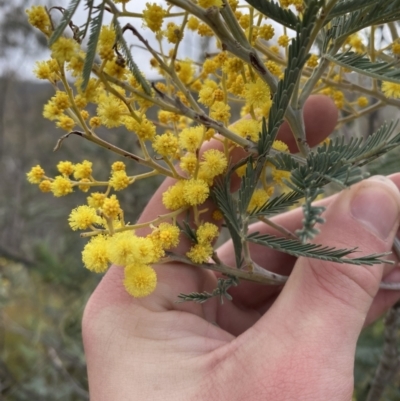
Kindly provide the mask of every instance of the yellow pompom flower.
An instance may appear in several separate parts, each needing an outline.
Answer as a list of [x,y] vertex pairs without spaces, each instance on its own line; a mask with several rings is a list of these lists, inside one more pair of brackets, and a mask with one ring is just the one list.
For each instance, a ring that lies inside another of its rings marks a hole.
[[215,101],[211,107],[211,111],[210,116],[215,119],[227,123],[229,120],[231,116],[230,109],[231,109],[229,105],[224,103],[224,102],[219,101]]
[[191,247],[189,251],[185,255],[192,261],[199,264],[207,262],[212,255],[213,253],[213,249],[212,245],[208,244],[202,244],[198,243]]
[[212,217],[215,221],[219,221],[223,219],[223,215],[221,211],[218,209],[217,209],[212,213]]
[[196,236],[199,244],[210,244],[214,239],[218,237],[219,233],[219,228],[215,225],[211,223],[207,222],[203,224],[199,226],[199,227],[196,231]]
[[267,191],[264,189],[256,189],[253,194],[249,203],[247,210],[248,212],[252,212],[253,210],[258,209],[264,205],[269,199],[273,193],[274,191],[274,187],[269,187]]
[[62,91],[57,91],[55,95],[52,98],[52,100],[57,107],[62,110],[64,110],[71,106],[70,101],[68,95],[68,94]]
[[169,156],[173,157],[177,154],[179,147],[178,142],[178,138],[171,132],[167,132],[163,134],[156,136],[152,144],[153,149],[162,156]]
[[57,169],[59,172],[65,176],[69,176],[73,173],[75,168],[72,162],[68,161],[60,161],[57,165]]
[[39,187],[40,190],[45,193],[50,192],[51,192],[51,181],[49,180],[42,180],[44,181],[40,182]]
[[272,145],[272,148],[283,152],[289,152],[289,148],[288,147],[285,143],[279,140],[275,140]]
[[358,98],[357,101],[358,106],[362,107],[366,107],[368,104],[369,103],[367,97],[362,96]]
[[74,120],[68,116],[64,115],[62,115],[58,118],[58,122],[56,124],[57,127],[62,129],[68,132],[72,131],[74,127],[76,124]]
[[198,27],[197,32],[200,36],[205,37],[210,37],[214,35],[214,33],[210,27],[206,24],[204,23],[200,23]]
[[121,210],[119,202],[115,195],[112,195],[108,198],[104,199],[102,206],[102,210],[105,215],[110,218],[115,219],[118,217],[122,210]]
[[204,179],[209,180],[223,173],[226,169],[228,165],[228,161],[224,153],[215,149],[211,149],[204,152],[202,156],[203,161],[201,161],[200,166],[200,174]]
[[70,226],[74,231],[79,230],[84,230],[95,224],[99,224],[101,222],[101,218],[97,214],[95,209],[89,206],[83,205],[79,206],[71,211],[68,221]]
[[272,173],[272,177],[274,182],[281,186],[285,185],[284,184],[283,180],[289,180],[291,173],[288,171],[273,169]]
[[206,59],[203,64],[202,67],[202,75],[205,77],[215,72],[218,68],[218,63],[213,59]]
[[202,7],[204,8],[208,8],[214,6],[220,8],[224,5],[223,4],[222,0],[198,0],[198,4]]
[[138,237],[131,231],[124,231],[126,232],[115,233],[110,239],[108,245],[108,256],[111,262],[121,266],[125,266],[131,264],[137,264],[142,263],[146,264],[151,263],[155,263],[157,260],[153,242],[150,238]]
[[79,46],[77,42],[71,38],[61,37],[51,46],[52,53],[52,57],[55,59],[61,64],[65,62],[69,62],[74,56],[78,54],[79,50]]
[[167,39],[169,43],[175,44],[179,41],[183,39],[183,33],[178,25],[172,22],[167,23],[167,28],[164,34]]
[[239,21],[240,26],[245,30],[249,28],[250,24],[250,15],[248,14],[244,14],[240,16]]
[[265,64],[269,71],[274,75],[279,77],[282,73],[281,67],[276,63],[272,61],[267,61]]
[[109,260],[107,254],[107,246],[108,238],[102,235],[98,235],[94,237],[87,243],[82,252],[82,259],[85,266],[88,270],[98,273],[101,273],[106,271],[109,265]]
[[29,183],[34,184],[39,184],[42,179],[43,179],[45,175],[45,171],[43,169],[40,165],[35,165],[37,166],[32,167],[30,171],[27,174],[27,179]]
[[143,140],[154,140],[154,138],[156,134],[156,128],[154,124],[150,121],[145,118],[143,118],[141,122],[137,122],[134,118],[130,117],[129,117],[125,119],[124,124],[125,122],[125,127],[130,131],[135,132],[138,137]]
[[62,176],[57,176],[54,180],[51,185],[51,192],[57,197],[65,196],[66,195],[73,192],[73,189],[72,184],[70,180]]
[[50,100],[44,107],[43,112],[43,116],[48,119],[52,121],[53,120],[55,120],[61,117],[63,112],[63,110],[58,107],[57,106],[53,101],[54,100]]
[[203,104],[208,107],[210,107],[214,102],[214,92],[218,87],[217,83],[211,80],[207,79],[204,83],[201,90],[199,92],[199,102]]
[[80,56],[73,56],[70,60],[68,64],[67,69],[69,71],[71,71],[71,75],[74,77],[78,77],[81,73],[82,75],[84,65],[85,53],[82,52]]
[[187,59],[176,64],[175,67],[178,73],[178,75],[181,80],[184,84],[189,84],[193,79],[194,74],[195,70],[194,69],[192,60]]
[[45,61],[38,61],[35,63],[35,67],[33,71],[37,79],[43,79],[54,80],[54,76],[47,62]]
[[265,82],[258,78],[257,78],[255,82],[251,82],[245,85],[245,92],[244,97],[245,95],[246,102],[249,106],[258,107],[262,107],[266,104],[272,104],[271,98],[271,94],[269,86]]
[[210,191],[208,184],[204,180],[200,179],[191,179],[184,182],[183,193],[184,199],[186,203],[192,206],[199,205],[205,202],[209,195]]
[[287,47],[289,44],[289,37],[286,35],[281,35],[278,39],[278,45],[282,47]]
[[109,238],[107,251],[109,260],[113,263],[120,266],[124,266],[130,263],[137,261],[139,258],[137,254],[135,256],[135,243],[137,238],[132,231],[127,231],[123,232],[117,233]]
[[114,29],[112,25],[108,26],[104,25],[106,26],[102,26],[99,37],[99,41],[98,42],[99,47],[111,48],[114,46],[116,39],[116,34]]
[[400,84],[398,84],[390,82],[383,82],[382,85],[382,91],[386,97],[399,98],[400,98]]
[[127,111],[126,106],[119,99],[112,95],[101,95],[99,99],[97,110],[97,114],[102,124],[109,128],[119,127],[122,124],[123,118]]
[[106,196],[104,193],[94,192],[87,198],[87,202],[90,207],[95,208],[101,208],[103,205],[105,198],[106,200]]
[[192,175],[194,174],[197,168],[198,164],[198,159],[195,153],[187,153],[185,156],[181,157],[180,162],[180,168],[184,171]]
[[314,68],[318,66],[318,56],[312,53],[308,60],[306,65],[311,68]]
[[275,33],[273,26],[269,24],[267,24],[262,26],[261,26],[258,32],[261,39],[268,40],[272,39]]
[[119,161],[112,163],[111,169],[113,172],[120,171],[124,171],[126,170],[126,166],[124,162],[120,161]]
[[184,128],[179,135],[179,145],[181,149],[190,152],[194,153],[200,148],[202,141],[203,135],[203,131],[204,131],[202,126],[196,126],[198,127]]
[[46,10],[43,6],[32,6],[31,8],[26,10],[26,12],[28,16],[28,22],[33,26],[43,32],[44,34],[49,35],[49,34],[51,30],[51,23],[50,19]]
[[127,292],[134,297],[138,298],[147,296],[151,294],[155,289],[157,284],[157,276],[154,270],[150,266],[143,264],[137,265],[131,265],[127,266],[124,270],[125,274],[124,282],[124,286]]
[[90,185],[88,185],[91,181],[90,179],[84,178],[79,181],[79,183],[78,188],[83,192],[88,192],[90,188]]
[[244,138],[248,138],[254,142],[257,142],[259,138],[259,134],[261,130],[261,123],[255,120],[251,119],[242,119],[244,120],[240,120],[231,127],[232,131]]
[[89,120],[89,124],[91,127],[92,128],[96,128],[100,127],[102,123],[101,124],[101,119],[99,117],[95,116],[93,117]]
[[115,59],[112,59],[107,62],[104,68],[104,72],[111,76],[121,80],[125,80],[127,71],[128,70]]
[[162,249],[168,249],[176,247],[178,245],[179,241],[180,230],[178,226],[167,223],[162,223],[150,234],[150,238],[156,243],[160,245]]
[[158,32],[161,29],[166,12],[163,8],[155,3],[146,3],[146,7],[143,11],[143,19],[145,23],[146,26],[154,32]]
[[196,17],[192,16],[188,19],[187,25],[188,29],[193,30],[191,31],[195,31],[197,30],[199,25],[199,21]]
[[397,56],[399,56],[400,54],[400,43],[398,42],[393,42],[391,46],[392,53]]
[[74,174],[74,178],[77,179],[90,178],[92,173],[92,162],[85,160],[81,163],[77,163],[75,166]]
[[87,120],[89,117],[89,112],[86,110],[82,110],[81,109],[80,114],[83,120]]
[[186,205],[184,197],[184,191],[185,181],[181,180],[175,184],[169,187],[163,194],[162,201],[165,207],[170,210],[176,210]]
[[117,191],[125,189],[130,184],[130,180],[125,171],[123,170],[119,170],[121,171],[114,171],[109,182],[110,186],[115,190]]
[[81,94],[79,94],[75,96],[74,101],[76,106],[80,109],[82,109],[87,106],[87,101],[86,97]]

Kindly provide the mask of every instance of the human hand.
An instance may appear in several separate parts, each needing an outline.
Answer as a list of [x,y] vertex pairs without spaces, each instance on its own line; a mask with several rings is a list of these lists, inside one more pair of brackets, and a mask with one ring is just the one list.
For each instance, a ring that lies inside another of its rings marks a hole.
[[[352,395],[355,345],[363,325],[374,320],[400,298],[399,292],[378,291],[382,275],[390,274],[384,281],[399,280],[400,270],[391,266],[352,266],[295,257],[253,245],[251,250],[254,260],[268,270],[291,275],[285,287],[269,287],[245,281],[232,290],[233,300],[222,305],[214,298],[204,304],[175,303],[179,293],[212,291],[216,286],[217,276],[212,272],[177,263],[157,266],[158,284],[155,292],[147,298],[134,299],[123,289],[123,270],[115,266],[110,269],[88,302],[83,319],[83,333],[88,369],[91,398],[96,401],[161,400],[210,400],[320,400],[349,401]],[[388,179],[380,177],[364,181],[341,193],[322,201],[327,207],[325,214],[326,221],[317,239],[318,243],[341,248],[357,245],[361,254],[389,252],[398,229],[400,204],[400,173]],[[333,105],[323,98],[313,98],[309,104],[305,117],[308,136],[316,144],[329,134],[336,121]],[[293,232],[301,226],[302,212],[298,209],[275,217],[275,221]],[[164,212],[160,196],[167,183],[155,194],[141,217],[144,222]],[[232,244],[228,242],[218,250],[219,258],[230,265],[234,265]],[[288,127],[281,129],[281,139],[290,144]],[[262,232],[275,234],[274,229],[264,226],[256,228]]]

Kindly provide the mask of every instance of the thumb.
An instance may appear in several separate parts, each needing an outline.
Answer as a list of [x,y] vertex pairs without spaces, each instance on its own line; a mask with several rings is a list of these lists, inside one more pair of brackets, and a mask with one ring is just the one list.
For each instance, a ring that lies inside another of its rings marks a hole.
[[[273,337],[277,339],[290,339],[286,345],[290,348],[290,343],[296,350],[309,348],[311,357],[319,360],[322,365],[314,365],[334,368],[338,365],[351,367],[357,340],[374,297],[378,290],[383,271],[383,265],[363,266],[336,263],[307,258],[299,258],[287,282],[277,300],[266,314],[254,326],[256,335],[268,336],[273,328]],[[379,176],[362,182],[341,193],[328,207],[324,215],[326,223],[321,226],[321,232],[315,239],[316,243],[338,248],[358,247],[358,252],[350,257],[390,251],[399,225],[400,197],[398,188],[387,178]],[[343,365],[343,357],[348,363]]]
[[[322,261],[308,258],[299,258],[276,306],[285,309],[289,308],[294,321],[294,315],[298,324],[305,325],[311,315],[320,321],[323,330],[338,337],[346,344],[355,343],[364,324],[366,316],[379,287],[385,265],[359,266]],[[326,222],[321,228],[321,233],[316,238],[314,242],[336,248],[347,248],[357,246],[357,252],[349,257],[358,257],[374,253],[390,252],[399,226],[400,198],[399,190],[391,180],[380,175],[364,181],[341,193],[327,209],[324,215]]]

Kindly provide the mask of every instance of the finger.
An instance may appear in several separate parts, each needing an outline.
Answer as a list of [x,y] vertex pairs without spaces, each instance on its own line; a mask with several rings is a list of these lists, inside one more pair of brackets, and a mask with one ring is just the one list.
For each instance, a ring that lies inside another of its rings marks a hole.
[[[265,333],[274,327],[274,338],[290,338],[285,350],[290,353],[290,349],[309,349],[310,353],[315,349],[321,350],[319,354],[315,356],[328,369],[345,364],[352,366],[356,342],[374,298],[378,290],[383,271],[383,265],[359,266],[321,261],[308,258],[299,258],[286,285],[270,310],[244,336],[250,335],[259,356],[263,354]],[[343,192],[330,204],[325,214],[326,222],[321,229],[321,233],[318,237],[318,243],[339,248],[358,245],[360,251],[351,257],[390,251],[399,224],[400,198],[398,188],[388,179],[381,177],[364,181]]]
[[[316,146],[332,133],[337,123],[338,115],[338,111],[332,99],[323,95],[314,95],[309,98],[304,107],[304,120],[306,131],[307,141],[310,147]],[[286,143],[293,154],[299,151],[293,135],[287,122],[284,122],[278,134],[278,139]]]
[[[233,297],[233,302],[247,308],[254,308],[261,314],[265,313],[273,302],[272,297],[280,293],[282,286],[265,285],[243,280],[240,285],[231,289],[230,293]],[[285,253],[281,252],[255,244],[250,244],[250,249],[253,260],[259,265],[272,272],[282,275],[290,275],[297,258]],[[386,290],[381,290],[374,301],[368,316],[366,324],[369,324],[381,316],[390,307],[400,299],[400,291]],[[302,208],[297,208],[288,212],[276,216],[271,219],[273,223],[279,225],[292,232],[294,232],[302,227],[303,213]],[[235,255],[232,242],[230,239],[216,250],[220,259],[226,264],[230,266],[235,266]],[[399,260],[393,252],[388,258],[396,264],[384,266],[384,281],[400,283],[400,273],[391,275],[392,270],[400,270]],[[283,235],[275,229],[261,222],[253,224],[250,228],[250,232],[258,232],[261,234],[269,234],[279,236]],[[316,202],[315,205],[327,207],[331,203],[337,198],[338,194],[336,194]],[[400,174],[396,173],[388,177],[400,190]],[[400,238],[400,231],[398,235]]]

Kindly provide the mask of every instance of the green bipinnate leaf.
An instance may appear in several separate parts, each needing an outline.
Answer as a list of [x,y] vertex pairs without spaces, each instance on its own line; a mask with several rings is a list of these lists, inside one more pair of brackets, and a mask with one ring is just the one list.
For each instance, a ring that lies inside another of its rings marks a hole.
[[99,6],[99,10],[97,16],[93,18],[90,24],[90,34],[87,49],[83,70],[83,81],[81,87],[84,92],[89,81],[93,64],[96,56],[97,44],[99,39],[104,13],[104,2]]
[[285,9],[280,7],[278,3],[271,0],[247,0],[245,1],[269,18],[277,22],[282,25],[295,30],[297,25],[300,21],[298,17],[289,9]]
[[339,53],[334,56],[327,54],[323,56],[334,63],[358,73],[364,75],[380,80],[387,81],[400,84],[400,70],[399,66],[400,64],[398,60],[396,60],[390,63],[384,62],[372,62],[368,57],[352,52],[347,52],[343,53]]
[[63,16],[60,23],[55,30],[51,36],[49,40],[49,46],[51,47],[54,43],[63,33],[68,24],[70,23],[73,16],[74,15],[81,0],[71,0],[71,1],[67,9],[64,11]]

